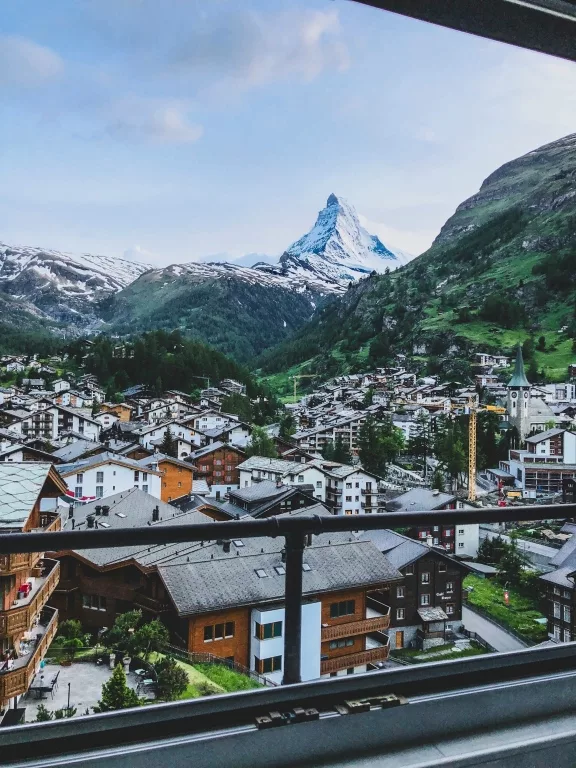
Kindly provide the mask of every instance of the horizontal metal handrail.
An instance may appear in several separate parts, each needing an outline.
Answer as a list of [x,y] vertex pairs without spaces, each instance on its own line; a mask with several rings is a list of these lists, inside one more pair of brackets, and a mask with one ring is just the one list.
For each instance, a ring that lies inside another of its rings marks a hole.
[[90,549],[152,544],[172,543],[247,537],[269,537],[314,534],[329,532],[361,531],[442,524],[511,522],[520,520],[560,519],[576,517],[576,504],[495,507],[470,510],[447,510],[428,512],[389,512],[378,514],[346,516],[283,516],[249,520],[221,521],[178,526],[165,526],[161,525],[109,530],[102,529],[40,533],[20,533],[0,534],[0,555],[40,551],[60,551],[70,549]]

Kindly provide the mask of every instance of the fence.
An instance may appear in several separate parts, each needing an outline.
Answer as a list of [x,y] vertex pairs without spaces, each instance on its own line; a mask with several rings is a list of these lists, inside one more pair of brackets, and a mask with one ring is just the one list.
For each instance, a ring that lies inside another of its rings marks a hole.
[[[245,537],[283,537],[285,541],[285,587],[284,684],[300,683],[303,587],[303,557],[307,536],[330,532],[343,532],[434,525],[456,525],[462,522],[462,510],[442,510],[431,512],[395,512],[384,515],[370,514],[359,516],[280,516],[272,518],[202,523],[191,525],[155,526],[109,530],[83,530],[42,533],[22,533],[0,534],[0,555],[41,551],[56,551],[70,549],[88,549],[201,541],[214,539],[216,525],[220,539],[235,539]],[[467,523],[483,523],[568,518],[576,517],[576,504],[564,504],[554,507],[537,505],[526,507],[487,508],[468,510],[465,514]]]
[[190,652],[172,645],[167,645],[166,652],[190,664],[212,664],[224,666],[230,669],[250,678],[261,685],[272,687],[278,684],[234,661],[216,656],[210,653]]

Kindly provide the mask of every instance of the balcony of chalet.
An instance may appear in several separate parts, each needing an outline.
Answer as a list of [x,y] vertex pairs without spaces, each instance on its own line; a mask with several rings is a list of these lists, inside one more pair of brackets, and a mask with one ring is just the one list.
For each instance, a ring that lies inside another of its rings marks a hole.
[[0,662],[0,702],[26,693],[32,682],[40,664],[46,653],[56,633],[58,624],[58,610],[46,606],[40,611],[38,624],[25,632],[19,648],[17,657]]
[[58,584],[60,569],[60,561],[44,558],[37,563],[31,570],[31,576],[33,580],[32,590],[26,596],[14,600],[12,605],[8,609],[0,611],[0,637],[12,636],[20,632],[26,632],[30,627],[34,619],[49,599]]

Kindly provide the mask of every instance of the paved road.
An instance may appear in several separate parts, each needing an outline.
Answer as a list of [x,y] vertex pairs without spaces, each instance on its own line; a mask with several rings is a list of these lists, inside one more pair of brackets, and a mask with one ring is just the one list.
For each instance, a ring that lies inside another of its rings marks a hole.
[[526,647],[523,643],[490,621],[472,611],[464,605],[462,611],[462,620],[466,629],[475,632],[498,651],[502,652],[507,651],[519,650]]
[[[527,539],[517,538],[517,542],[519,549],[523,551],[527,554],[532,553],[551,559],[558,553],[558,549],[533,541],[525,540]],[[481,539],[487,537],[491,539],[498,537],[498,532],[487,528],[481,527],[480,535]],[[508,542],[510,541],[510,537],[502,533],[502,539]]]

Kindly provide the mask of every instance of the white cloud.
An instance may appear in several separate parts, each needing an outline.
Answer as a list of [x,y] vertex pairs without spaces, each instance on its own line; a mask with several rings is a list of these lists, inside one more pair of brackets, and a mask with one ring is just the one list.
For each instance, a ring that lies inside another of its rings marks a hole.
[[180,102],[161,103],[139,99],[129,99],[115,105],[112,109],[114,116],[109,122],[106,129],[106,133],[111,136],[125,141],[136,142],[145,141],[164,144],[184,144],[196,142],[203,134],[202,126],[190,120],[188,106]]
[[234,86],[234,88],[248,89],[283,80],[296,79],[311,81],[326,70],[345,71],[350,65],[348,49],[342,40],[339,16],[336,10],[324,11],[300,10],[268,14],[253,12],[229,14],[215,22],[210,19],[205,26],[198,25],[180,48],[179,54],[172,59],[169,71],[188,76],[201,75],[211,81],[212,87]]
[[49,48],[22,37],[0,35],[0,85],[10,85],[22,87],[32,87],[52,80],[61,75],[64,70],[64,63],[58,54]]
[[148,264],[156,261],[157,257],[155,254],[145,249],[141,245],[136,244],[127,249],[123,253],[123,258],[128,261]]

